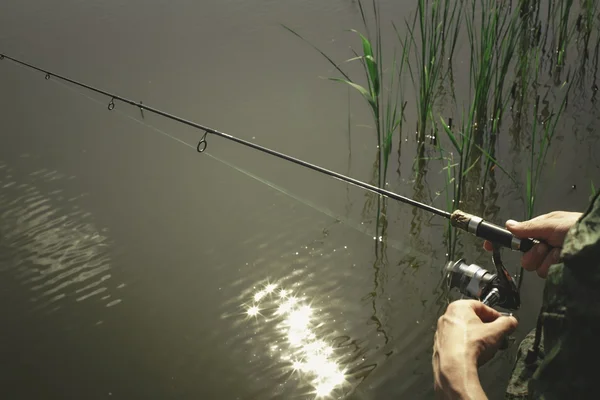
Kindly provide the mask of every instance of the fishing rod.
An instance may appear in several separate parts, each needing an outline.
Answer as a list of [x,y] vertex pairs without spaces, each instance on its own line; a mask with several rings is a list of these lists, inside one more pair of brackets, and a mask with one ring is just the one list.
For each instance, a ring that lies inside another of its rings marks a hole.
[[450,220],[452,226],[506,248],[523,252],[527,252],[540,241],[530,238],[517,238],[508,230],[484,220],[480,217],[458,210],[451,213],[384,189],[374,186],[353,178],[257,144],[248,141],[152,107],[129,99],[47,70],[4,54],[0,52],[0,61],[6,59],[20,65],[40,72],[45,74],[45,79],[57,78],[64,81],[110,98],[107,108],[111,112],[115,107],[115,99],[138,108],[194,128],[204,132],[196,147],[198,153],[203,153],[208,146],[207,137],[209,133],[304,167],[348,183],[380,195],[427,211]]

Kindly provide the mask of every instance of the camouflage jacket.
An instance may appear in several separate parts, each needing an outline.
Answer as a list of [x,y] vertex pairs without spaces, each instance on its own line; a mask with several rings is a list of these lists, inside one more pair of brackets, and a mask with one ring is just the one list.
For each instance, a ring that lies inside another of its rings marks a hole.
[[545,283],[543,303],[536,328],[521,342],[505,399],[600,399],[600,378],[596,369],[600,359],[600,192],[594,199],[588,209],[567,234],[562,250],[560,263],[551,266]]

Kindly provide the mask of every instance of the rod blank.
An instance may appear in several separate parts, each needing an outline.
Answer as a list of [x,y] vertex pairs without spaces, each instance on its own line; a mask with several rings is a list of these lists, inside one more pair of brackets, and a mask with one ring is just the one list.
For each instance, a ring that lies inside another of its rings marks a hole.
[[329,176],[394,200],[402,202],[414,206],[445,218],[450,219],[451,215],[450,213],[384,189],[380,188],[302,160],[268,148],[236,137],[228,134],[202,125],[155,108],[143,104],[118,95],[69,78],[59,74],[54,73],[4,54],[0,53],[0,60],[7,59],[13,62],[40,72],[44,74],[46,80],[54,77],[105,96],[111,99],[108,105],[108,110],[113,110],[115,106],[115,99],[155,114],[205,132],[205,134],[198,144],[198,151],[201,152],[206,149],[206,133],[209,133],[268,154]]

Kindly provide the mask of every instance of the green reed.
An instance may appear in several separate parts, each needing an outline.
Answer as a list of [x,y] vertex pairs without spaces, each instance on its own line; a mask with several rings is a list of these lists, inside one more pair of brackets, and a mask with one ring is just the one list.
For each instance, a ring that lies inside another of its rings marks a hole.
[[[471,189],[484,187],[491,170],[495,167],[506,175],[515,187],[525,187],[527,218],[533,216],[538,188],[547,156],[555,135],[557,125],[565,107],[570,84],[563,84],[565,96],[557,111],[541,122],[538,115],[541,62],[550,26],[554,27],[553,61],[562,66],[573,28],[569,22],[573,0],[550,4],[543,45],[541,41],[540,2],[535,0],[521,0],[502,2],[495,0],[416,0],[417,9],[413,21],[406,21],[404,33],[391,21],[402,51],[385,58],[388,64],[384,69],[381,14],[376,0],[372,0],[372,18],[367,18],[364,0],[358,2],[363,27],[362,31],[352,29],[361,46],[347,62],[359,62],[362,68],[360,79],[354,79],[326,54],[311,44],[342,76],[327,78],[341,83],[360,94],[372,114],[378,150],[373,172],[379,187],[385,187],[394,131],[402,131],[406,103],[402,78],[407,68],[415,91],[417,111],[416,116],[418,147],[416,159],[425,160],[424,145],[427,131],[431,128],[434,137],[440,125],[445,135],[434,143],[444,176],[445,207],[451,212],[458,208],[463,200],[473,195]],[[520,184],[500,163],[495,154],[496,139],[502,136],[501,125],[511,97],[514,103],[519,98],[518,113],[512,115],[513,122],[518,125],[525,114],[534,114],[528,142],[520,145],[528,148],[527,171],[524,184]],[[440,90],[452,71],[454,53],[462,27],[467,40],[469,91],[455,126],[441,118],[437,109]],[[585,6],[583,19],[587,27],[597,12],[597,0],[583,0]],[[380,216],[383,212],[383,233],[386,225],[385,204],[377,197],[377,233],[379,237]],[[452,227],[448,224],[448,249],[451,256],[457,243]],[[532,92],[537,100],[532,104],[527,101]],[[483,205],[486,196],[483,189],[480,194]],[[286,27],[292,33],[306,41],[301,35]],[[511,81],[513,70],[517,76]]]
[[[535,204],[537,195],[537,188],[543,171],[542,171],[549,148],[556,133],[556,126],[566,106],[569,91],[573,82],[568,83],[564,82],[561,87],[564,92],[564,97],[557,111],[552,113],[544,120],[540,120],[539,115],[539,107],[540,95],[536,93],[536,97],[533,106],[533,120],[531,130],[530,142],[527,147],[530,149],[529,156],[529,163],[526,173],[526,209],[525,218],[529,219],[533,217]],[[541,50],[538,46],[531,52],[533,61],[529,64],[530,70],[533,70],[533,76],[531,80],[527,79],[523,88],[524,92],[531,84],[533,88],[539,87],[539,81]]]
[[[505,83],[513,58],[520,33],[518,18],[518,12],[510,13],[506,5],[494,0],[472,0],[471,5],[467,10],[465,22],[470,49],[470,69],[471,87],[473,95],[467,128],[475,130],[476,136],[488,130],[497,131],[499,122],[506,105]],[[491,113],[492,125],[488,126],[487,120]],[[475,8],[478,2],[481,9]],[[492,108],[488,109],[491,102]],[[479,15],[480,21],[476,21]]]
[[[443,147],[441,140],[437,141],[437,149],[439,153],[439,160],[442,160],[445,165],[442,169],[444,176],[446,207],[447,211],[451,212],[457,209],[461,202],[463,195],[464,180],[480,161],[478,157],[473,163],[469,162],[466,152],[471,146],[473,140],[472,136],[474,131],[468,128],[469,119],[462,117],[462,124],[456,132],[450,124],[446,124],[444,120],[441,120],[441,124],[446,135],[452,145],[452,149],[448,150]],[[474,144],[482,154],[483,158],[497,167],[510,178],[513,184],[517,185],[516,181],[494,156],[487,151],[482,147]],[[454,257],[456,242],[456,237],[453,233],[453,228],[449,221],[447,225],[448,245],[448,254],[450,258]]]
[[[441,119],[442,128],[451,144],[451,150],[444,149],[440,140],[437,146],[440,158],[445,164],[443,171],[445,179],[446,209],[451,212],[460,206],[469,182],[473,188],[483,187],[481,181],[481,170],[484,165],[483,185],[493,166],[504,172],[516,186],[516,181],[494,157],[495,137],[499,133],[501,121],[510,99],[510,86],[506,82],[512,66],[519,62],[515,56],[520,36],[520,26],[518,10],[513,11],[507,6],[492,0],[473,0],[468,3],[462,3],[466,32],[470,51],[469,60],[469,74],[471,87],[467,110],[463,111],[458,126],[452,127]],[[448,255],[454,257],[457,239],[450,224],[448,224]]]
[[598,13],[598,0],[581,0],[581,6],[582,10],[577,20],[576,26],[578,31],[583,32],[589,37],[590,36],[595,25],[595,18]]
[[[498,165],[493,156],[493,141],[490,137],[499,131],[500,122],[509,100],[507,82],[507,76],[513,63],[516,47],[520,33],[517,12],[510,13],[509,10],[491,0],[472,0],[465,11],[465,23],[470,51],[469,64],[469,73],[471,84],[471,94],[467,113],[463,112],[456,134],[442,119],[442,125],[446,134],[458,156],[452,175],[454,188],[453,202],[447,202],[448,212],[458,207],[463,196],[465,181],[469,173],[477,172],[473,179],[476,187],[482,186],[478,177],[481,169],[481,163],[485,161],[485,169],[484,182],[487,177],[487,172],[492,165]],[[487,151],[483,144],[486,132]],[[438,150],[444,150],[441,146]]]
[[582,0],[581,11],[575,25],[578,33],[578,37],[577,40],[578,44],[583,51],[583,57],[581,57],[580,72],[580,84],[582,84],[585,77],[585,71],[588,59],[589,59],[589,48],[590,40],[594,31],[594,27],[596,26],[595,17],[598,13],[598,0]]
[[[384,69],[381,28],[381,14],[376,0],[372,1],[373,23],[369,22],[363,2],[359,0],[358,4],[363,24],[364,33],[354,29],[349,30],[358,36],[361,46],[361,52],[352,50],[354,56],[344,62],[360,62],[362,69],[364,84],[360,84],[357,80],[352,79],[332,58],[310,43],[294,30],[284,25],[286,29],[309,44],[321,54],[343,76],[327,78],[330,80],[342,83],[359,93],[366,103],[372,115],[377,145],[377,155],[374,167],[374,179],[380,188],[385,187],[390,153],[391,155],[393,134],[401,129],[405,104],[400,105],[402,75],[407,60],[408,48],[403,46],[400,61],[397,60],[395,50],[392,60],[391,70],[386,71],[389,75],[389,82],[387,86],[383,84],[384,78]],[[381,223],[383,232],[386,228],[385,199],[377,195],[376,234],[379,238],[379,228]],[[369,200],[365,207],[371,205]]]
[[[484,174],[482,188],[484,187],[490,170],[494,166],[502,167],[495,161],[493,156],[496,137],[499,132],[502,119],[510,99],[509,95],[508,74],[513,64],[517,48],[522,32],[518,10],[514,11],[511,16],[510,10],[499,6],[497,2],[490,3],[482,1],[483,12],[490,16],[488,20],[482,23],[482,30],[478,67],[471,79],[476,82],[474,111],[471,127],[477,125],[476,132],[482,130],[489,134],[483,138],[486,145],[487,151],[475,144],[485,162]],[[492,64],[485,64],[490,51],[492,55]],[[483,99],[491,97],[491,107],[488,111],[490,100],[484,103]],[[475,36],[469,33],[469,37]]]
[[567,85],[566,81],[563,85],[564,92],[564,97],[557,111],[553,113],[546,119],[538,123],[539,95],[534,106],[534,115],[532,131],[531,130],[530,156],[529,165],[527,169],[526,184],[526,200],[527,204],[526,218],[529,219],[534,216],[534,209],[537,196],[537,192],[538,184],[542,175],[546,157],[556,132],[556,127],[566,105],[568,95],[573,81]]
[[557,52],[557,66],[562,66],[564,62],[565,55],[568,44],[574,30],[573,29],[569,30],[569,20],[571,9],[573,4],[573,0],[565,0],[557,2],[559,7],[558,10],[558,40],[556,52]]
[[[414,47],[414,58],[408,65],[412,81],[415,88],[418,113],[417,128],[417,135],[421,148],[424,144],[428,121],[435,125],[433,110],[439,93],[438,89],[441,81],[444,77],[444,71],[448,70],[445,59],[451,60],[456,46],[460,24],[460,8],[461,2],[449,0],[417,0],[418,9],[413,21],[412,26],[406,23],[410,41]],[[418,42],[416,27],[418,21]]]
[[[360,54],[353,49],[354,57],[345,61],[348,62],[358,61],[362,66],[364,77],[366,84],[361,85],[350,77],[343,69],[321,50],[311,44],[315,49],[329,61],[343,77],[332,77],[328,79],[346,84],[358,92],[366,102],[374,120],[378,152],[377,162],[379,166],[377,180],[380,187],[384,187],[387,171],[387,167],[392,147],[392,141],[393,133],[402,125],[402,116],[404,108],[399,105],[400,81],[398,77],[402,75],[403,69],[406,64],[406,48],[402,52],[402,56],[399,63],[394,55],[391,68],[389,85],[386,89],[382,83],[384,75],[382,41],[381,32],[381,19],[377,1],[373,0],[372,9],[374,20],[374,32],[370,32],[369,25],[362,0],[358,2],[365,33],[364,34],[354,29],[349,30],[359,37],[362,50]],[[288,27],[283,27],[306,42],[300,34]]]
[[[529,85],[531,82],[531,72],[534,67],[536,72],[539,67],[539,59],[535,66],[532,66],[532,60],[534,56],[533,48],[540,50],[541,27],[541,23],[539,19],[540,5],[538,0],[531,6],[529,1],[522,1],[521,6],[522,19],[520,41],[518,52],[518,57],[517,78],[513,84],[512,92],[513,104],[518,101],[518,105],[516,108],[517,113],[512,117],[520,120],[526,101],[529,90]],[[531,34],[532,30],[535,33]]]
[[[443,168],[445,189],[446,210],[450,212],[454,211],[460,203],[463,179],[469,170],[466,166],[466,160],[463,156],[468,143],[471,141],[470,135],[471,131],[466,131],[466,134],[459,133],[455,135],[451,125],[451,120],[447,125],[442,118],[441,122],[443,129],[452,145],[453,149],[449,151],[444,148],[441,140],[436,141],[440,159],[446,164]],[[447,253],[450,258],[454,257],[454,251],[456,243],[452,225],[448,221],[447,226]],[[464,124],[461,130],[464,131]],[[460,119],[464,122],[465,118]],[[458,156],[453,155],[456,152]]]
[[[533,107],[533,120],[531,129],[530,142],[528,143],[529,153],[529,162],[526,171],[525,192],[525,219],[530,219],[534,217],[538,190],[538,186],[544,171],[546,157],[555,137],[557,125],[567,104],[568,96],[574,81],[567,82],[563,82],[560,89],[563,91],[563,98],[557,110],[549,114],[549,116],[541,120],[539,109],[540,96],[536,92],[536,97]],[[534,49],[534,61],[532,65],[534,72],[533,82],[535,82],[535,87],[538,87],[539,73],[541,69],[540,64],[540,48]],[[519,291],[522,284],[524,275],[522,266],[521,269],[518,282]]]

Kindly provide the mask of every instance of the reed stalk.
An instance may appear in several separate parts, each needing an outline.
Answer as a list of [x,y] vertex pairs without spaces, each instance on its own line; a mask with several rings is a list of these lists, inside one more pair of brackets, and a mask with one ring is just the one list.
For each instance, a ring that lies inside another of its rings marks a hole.
[[460,9],[461,2],[449,0],[417,0],[418,9],[411,26],[406,22],[410,41],[414,49],[412,60],[408,64],[411,77],[416,94],[416,100],[418,112],[416,133],[420,149],[424,143],[429,122],[435,125],[433,110],[439,93],[440,82],[444,77],[444,72],[451,61],[457,42],[460,24]]
[[558,12],[559,24],[558,45],[556,50],[557,54],[557,67],[562,67],[564,64],[564,60],[567,47],[570,39],[574,31],[573,29],[569,30],[569,20],[571,9],[573,4],[573,0],[564,0],[557,2],[559,6]]

